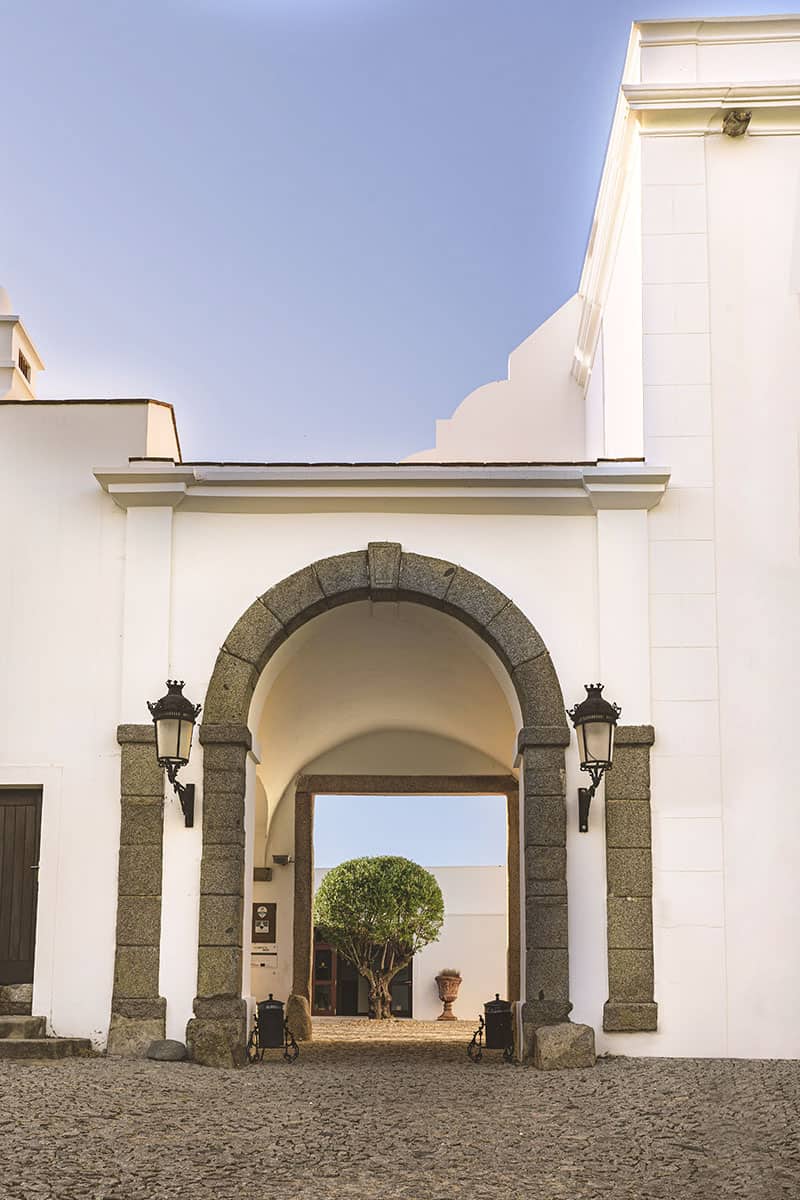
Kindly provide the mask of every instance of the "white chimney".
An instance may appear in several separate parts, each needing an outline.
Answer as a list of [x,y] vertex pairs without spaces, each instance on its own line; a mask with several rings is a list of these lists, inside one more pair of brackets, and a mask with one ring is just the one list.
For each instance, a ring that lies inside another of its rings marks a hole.
[[36,380],[39,372],[44,370],[44,365],[18,315],[14,315],[8,292],[0,285],[0,401],[32,400],[36,398]]

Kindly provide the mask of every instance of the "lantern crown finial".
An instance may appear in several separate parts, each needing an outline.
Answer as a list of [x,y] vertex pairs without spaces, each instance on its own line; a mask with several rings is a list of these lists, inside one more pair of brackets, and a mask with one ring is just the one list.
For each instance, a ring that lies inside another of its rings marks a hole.
[[621,708],[617,705],[606,700],[602,694],[604,685],[600,683],[584,684],[586,695],[585,699],[566,712],[575,726],[589,722],[600,721],[616,725],[618,719],[621,714]]
[[185,681],[173,680],[166,680],[168,692],[156,702],[146,702],[154,722],[164,719],[186,720],[194,723],[201,710],[202,705],[195,705],[184,695],[182,690],[185,685]]

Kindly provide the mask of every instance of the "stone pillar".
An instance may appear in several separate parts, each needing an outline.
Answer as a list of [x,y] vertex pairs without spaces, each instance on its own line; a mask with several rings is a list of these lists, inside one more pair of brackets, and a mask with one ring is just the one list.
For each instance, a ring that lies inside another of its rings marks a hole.
[[293,973],[292,992],[287,1005],[287,1017],[295,1037],[304,1040],[312,1039],[311,1006],[313,939],[312,907],[313,903],[313,793],[299,789],[295,793],[294,845]]
[[507,993],[506,998],[512,1001],[519,1001],[521,994],[521,917],[520,911],[521,895],[520,866],[520,796],[518,787],[512,792],[507,792],[507,904],[508,926],[507,969]]
[[197,995],[193,1005],[194,1017],[187,1025],[187,1044],[191,1059],[204,1065],[227,1067],[244,1066],[247,1031],[246,1004],[242,997],[243,946],[243,901],[244,895],[246,758],[252,742],[248,727],[233,724],[202,724],[198,735],[204,751],[203,795],[202,799],[203,851],[201,864]]
[[156,761],[154,725],[127,724],[118,726],[117,739],[121,747],[121,814],[115,966],[108,1048],[109,1055],[142,1056],[151,1041],[165,1038],[166,1000],[159,996],[159,963],[161,904],[163,815],[163,774]]
[[519,745],[523,768],[524,810],[526,955],[526,1000],[523,1012],[524,1023],[528,1029],[566,1021],[572,1006],[569,997],[568,927],[567,914],[565,772],[564,750],[570,739],[567,727],[527,726],[520,732]]
[[607,887],[607,922],[609,998],[604,1007],[603,1026],[607,1032],[650,1031],[657,1029],[657,1006],[654,1000],[650,791],[650,748],[654,741],[653,726],[618,726],[615,742],[614,766],[605,776]]

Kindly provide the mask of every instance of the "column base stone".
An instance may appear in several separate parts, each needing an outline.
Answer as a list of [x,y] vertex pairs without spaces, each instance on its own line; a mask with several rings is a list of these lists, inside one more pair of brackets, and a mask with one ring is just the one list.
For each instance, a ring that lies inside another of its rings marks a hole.
[[293,992],[288,998],[285,1015],[286,1021],[289,1029],[297,1041],[312,1041],[312,1021],[309,1001],[307,997]]
[[159,997],[149,1000],[118,1000],[112,1009],[107,1046],[107,1053],[112,1056],[144,1058],[151,1042],[164,1039],[165,1031],[166,999]]
[[655,1001],[644,1001],[638,1002],[630,1001],[608,1000],[604,1006],[603,1017],[603,1029],[607,1032],[633,1032],[656,1031],[658,1007]]
[[247,1008],[245,1001],[239,998],[219,997],[204,998],[198,997],[194,1003],[195,1016],[187,1023],[186,1042],[189,1059],[200,1065],[222,1068],[240,1068],[246,1064]]
[[530,1045],[530,1058],[535,1068],[542,1070],[554,1070],[595,1067],[595,1046],[594,1031],[592,1027],[567,1021],[556,1024],[533,1027],[524,1026],[526,1051]]

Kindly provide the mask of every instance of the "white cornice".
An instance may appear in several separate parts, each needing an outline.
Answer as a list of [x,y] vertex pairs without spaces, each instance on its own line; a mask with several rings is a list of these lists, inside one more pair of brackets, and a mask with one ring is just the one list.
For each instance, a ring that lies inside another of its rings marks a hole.
[[800,105],[800,80],[763,82],[751,82],[733,85],[724,83],[658,84],[645,83],[623,84],[622,90],[628,103],[633,110],[704,108],[710,109],[725,108],[795,107]]
[[721,135],[724,113],[731,109],[751,110],[752,116],[747,132],[748,137],[800,134],[800,80],[753,82],[735,85],[704,83],[663,85],[645,84],[626,84],[622,90],[630,110],[648,135]]
[[776,15],[728,17],[689,20],[683,19],[671,19],[644,21],[637,24],[641,46],[647,46],[759,43],[778,41],[794,41],[800,39],[800,17],[796,15]]
[[562,514],[589,514],[601,508],[648,509],[659,503],[669,481],[669,471],[641,463],[600,463],[596,465],[553,465],[547,466],[478,464],[470,465],[415,464],[339,465],[197,465],[153,463],[134,463],[127,467],[94,471],[98,482],[119,507],[164,506],[195,512],[236,512],[245,513],[293,511],[316,512],[375,508],[376,504],[395,511],[457,509]]

